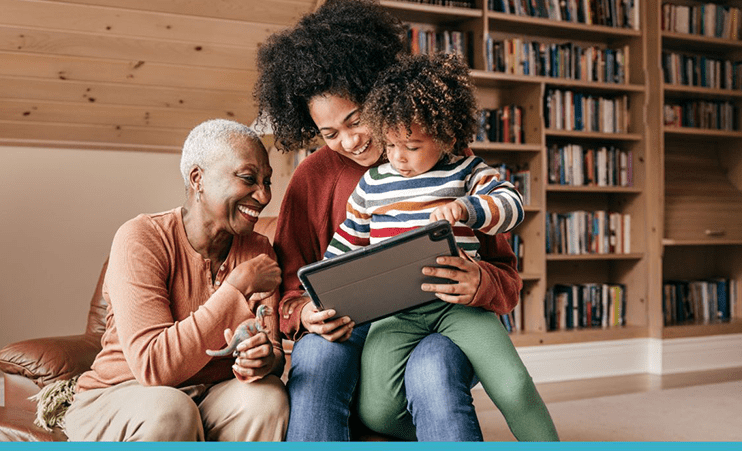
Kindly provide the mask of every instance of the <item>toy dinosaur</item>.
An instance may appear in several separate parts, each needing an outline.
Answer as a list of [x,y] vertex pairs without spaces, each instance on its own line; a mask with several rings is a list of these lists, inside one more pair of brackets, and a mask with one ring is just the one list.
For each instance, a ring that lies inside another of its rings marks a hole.
[[234,334],[230,342],[225,349],[217,350],[206,350],[206,353],[211,356],[226,356],[231,353],[235,358],[239,353],[236,349],[237,345],[243,341],[255,335],[260,332],[267,332],[269,329],[265,322],[265,317],[270,316],[273,312],[271,308],[261,304],[257,309],[255,318],[251,318],[243,322],[235,329]]

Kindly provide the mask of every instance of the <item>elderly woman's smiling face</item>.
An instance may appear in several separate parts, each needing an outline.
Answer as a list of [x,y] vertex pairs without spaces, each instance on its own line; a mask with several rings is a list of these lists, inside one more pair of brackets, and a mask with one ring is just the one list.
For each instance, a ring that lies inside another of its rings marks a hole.
[[203,171],[201,201],[212,231],[216,233],[225,232],[236,235],[242,235],[251,233],[260,213],[271,200],[271,178],[272,172],[266,150],[260,142],[240,137],[234,139],[231,151],[224,154]]

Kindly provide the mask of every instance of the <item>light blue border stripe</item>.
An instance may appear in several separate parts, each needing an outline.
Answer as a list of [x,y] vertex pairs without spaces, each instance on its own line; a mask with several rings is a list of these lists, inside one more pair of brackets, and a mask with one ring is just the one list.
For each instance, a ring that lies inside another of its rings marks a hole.
[[7,443],[0,443],[0,450],[34,450],[80,450],[84,451],[111,450],[193,451],[202,450],[231,451],[276,451],[280,450],[301,451],[372,450],[403,450],[407,451],[428,450],[454,451],[459,450],[469,451],[490,450],[502,451],[519,450],[563,450],[575,451],[588,450],[592,451],[647,450],[689,451],[702,450],[721,451],[742,450],[742,442],[572,442],[550,443],[488,442],[482,443],[424,443],[392,442],[310,443],[167,443],[67,443],[63,442],[49,443]]

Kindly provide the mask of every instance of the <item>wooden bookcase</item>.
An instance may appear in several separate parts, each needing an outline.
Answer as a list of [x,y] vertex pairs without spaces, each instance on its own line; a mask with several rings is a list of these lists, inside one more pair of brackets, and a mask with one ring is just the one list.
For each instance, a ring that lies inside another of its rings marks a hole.
[[[421,27],[468,32],[471,39],[471,66],[480,108],[492,109],[513,104],[523,107],[523,144],[480,142],[472,143],[472,150],[490,163],[505,163],[512,166],[528,164],[531,174],[531,202],[526,208],[526,220],[515,230],[525,242],[522,277],[524,281],[521,330],[511,334],[514,343],[520,346],[612,340],[649,336],[649,261],[647,229],[648,213],[648,191],[646,107],[647,99],[646,26],[642,20],[638,28],[624,28],[571,22],[490,11],[486,0],[475,0],[473,8],[442,6],[398,0],[381,0],[382,5],[406,22]],[[623,83],[586,81],[535,75],[522,75],[487,70],[488,36],[498,39],[521,38],[548,44],[567,44],[626,49],[627,61]],[[597,211],[614,211],[631,216],[631,253],[565,255],[546,254],[546,217],[549,212],[567,212],[576,210]],[[548,289],[555,284],[580,284],[584,283],[614,283],[626,286],[626,305],[625,324],[621,326],[548,331],[544,311],[544,300]],[[548,184],[548,147],[554,144],[578,144],[586,147],[610,144],[632,152],[633,183],[630,187],[608,186],[569,186]],[[555,89],[608,98],[627,96],[629,128],[621,133],[562,130],[547,127],[546,95]],[[647,14],[641,10],[639,15],[642,19]]]
[[[742,168],[742,118],[738,117],[742,106],[742,87],[721,87],[699,80],[683,82],[676,67],[667,59],[669,54],[742,62],[742,39],[727,37],[715,37],[694,33],[683,19],[691,7],[700,7],[707,2],[650,0],[647,17],[649,35],[647,53],[650,63],[649,78],[651,95],[649,105],[649,128],[656,131],[651,138],[659,171],[651,189],[657,190],[657,225],[662,234],[655,246],[658,250],[657,274],[651,282],[651,296],[653,300],[650,315],[652,337],[675,338],[738,333],[742,332],[742,320],[704,323],[689,321],[679,324],[665,324],[662,307],[662,282],[672,280],[695,280],[722,277],[736,280],[738,295],[742,278]],[[739,111],[732,124],[733,131],[673,125],[670,113],[665,118],[665,105],[693,101],[728,102]],[[685,12],[670,14],[664,2],[680,6]],[[732,1],[722,4],[742,9],[742,2]],[[684,25],[668,22],[668,18],[679,21]],[[738,304],[735,317],[742,317]],[[665,69],[672,73],[666,76]]]
[[[734,320],[702,323],[665,324],[663,309],[663,282],[667,280],[694,280],[721,277],[736,280],[738,297],[742,297],[742,89],[694,86],[664,82],[663,59],[669,53],[704,56],[721,60],[742,61],[742,38],[718,38],[663,29],[663,0],[639,0],[639,27],[616,27],[570,22],[488,10],[487,0],[475,0],[472,8],[451,7],[395,0],[381,0],[382,4],[404,21],[433,29],[467,31],[471,40],[470,66],[478,91],[479,107],[491,109],[515,103],[523,107],[524,144],[474,142],[472,149],[491,163],[528,164],[531,172],[531,201],[524,221],[516,230],[526,244],[523,268],[522,330],[511,335],[516,346],[574,343],[642,337],[677,338],[742,333],[742,302],[738,302]],[[488,70],[488,35],[497,38],[625,49],[628,55],[623,82],[587,81]],[[631,253],[566,255],[546,253],[546,216],[551,212],[568,212],[578,210],[617,211],[631,216]],[[626,317],[624,326],[547,331],[543,302],[549,288],[557,284],[592,283],[619,283],[626,286]],[[549,182],[549,147],[575,143],[584,147],[607,145],[632,152],[633,182],[631,186],[581,186],[557,185]],[[629,101],[629,129],[622,133],[558,130],[548,126],[547,95],[555,89],[603,97],[626,96]],[[665,125],[665,104],[679,104],[690,101],[727,102],[738,111],[731,131]],[[671,0],[674,5],[699,6],[705,1]],[[742,0],[732,0],[722,4],[742,9]]]

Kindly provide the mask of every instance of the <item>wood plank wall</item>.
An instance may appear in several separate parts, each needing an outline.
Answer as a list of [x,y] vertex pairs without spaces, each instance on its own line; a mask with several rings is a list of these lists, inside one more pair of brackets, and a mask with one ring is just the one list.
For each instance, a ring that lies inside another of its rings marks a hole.
[[0,145],[13,145],[178,152],[189,130],[201,121],[216,117],[229,118],[250,124],[257,115],[251,91],[256,77],[254,62],[257,46],[270,34],[291,25],[302,15],[315,7],[316,0],[0,0]]

